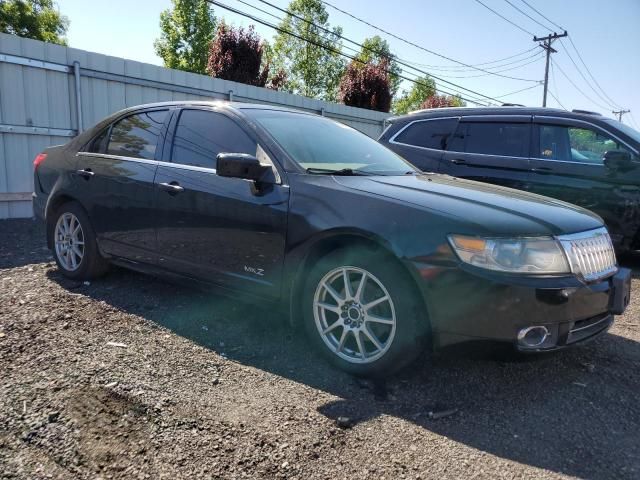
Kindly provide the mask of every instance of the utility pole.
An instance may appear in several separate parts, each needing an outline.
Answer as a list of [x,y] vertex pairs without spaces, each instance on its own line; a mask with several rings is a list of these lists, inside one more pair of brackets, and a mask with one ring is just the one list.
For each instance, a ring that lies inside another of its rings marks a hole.
[[548,78],[550,58],[551,53],[557,53],[557,50],[553,49],[551,45],[556,39],[568,36],[568,32],[564,30],[564,33],[560,34],[554,33],[545,37],[540,37],[534,36],[533,41],[538,42],[543,42],[539,45],[546,51],[546,60],[545,71],[544,84],[543,101],[542,106],[546,107],[547,100],[548,82]]
[[630,110],[628,109],[626,110],[612,111],[613,114],[618,116],[618,121],[622,122],[622,116],[625,114],[630,112]]

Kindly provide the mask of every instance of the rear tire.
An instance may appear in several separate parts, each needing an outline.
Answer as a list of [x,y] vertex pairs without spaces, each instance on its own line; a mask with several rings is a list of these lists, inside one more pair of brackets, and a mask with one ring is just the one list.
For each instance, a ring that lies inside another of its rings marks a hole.
[[331,253],[320,259],[310,272],[304,290],[303,300],[304,326],[309,339],[329,361],[339,368],[355,376],[380,377],[387,376],[409,365],[425,349],[429,335],[429,325],[424,305],[412,280],[396,260],[385,254],[370,252],[365,249],[346,248]]
[[77,202],[67,202],[57,208],[49,225],[52,242],[52,252],[55,260],[62,274],[68,278],[76,280],[88,280],[96,278],[104,274],[108,269],[108,261],[100,255],[96,240],[96,236],[85,211]]

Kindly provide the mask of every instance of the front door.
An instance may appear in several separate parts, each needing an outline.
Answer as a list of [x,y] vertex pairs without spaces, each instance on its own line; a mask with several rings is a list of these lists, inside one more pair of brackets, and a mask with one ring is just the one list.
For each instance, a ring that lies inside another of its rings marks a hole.
[[604,130],[590,124],[580,123],[568,119],[535,117],[534,150],[532,161],[531,191],[581,206],[597,213],[604,219],[616,244],[626,237],[633,237],[640,227],[640,169],[638,164],[629,170],[621,171],[606,167],[603,160],[604,152],[612,150],[627,150],[637,162],[638,156]]
[[530,165],[529,156],[531,116],[510,115],[508,116],[468,116],[461,119],[453,136],[449,141],[441,163],[440,172],[459,177],[523,190],[527,189]]
[[185,275],[244,290],[257,295],[278,297],[284,256],[289,186],[277,185],[258,195],[251,187],[251,182],[241,179],[220,177],[215,173],[217,153],[245,153],[256,155],[264,162],[270,160],[250,133],[242,128],[239,123],[225,114],[205,109],[184,109],[180,113],[175,130],[172,147],[166,151],[166,162],[162,162],[156,175],[157,227],[157,240],[160,265]]
[[75,181],[80,202],[86,209],[102,250],[111,255],[147,263],[155,263],[155,233],[152,222],[154,207],[154,179],[157,167],[157,158],[163,139],[163,133],[169,110],[161,109],[137,112],[120,119],[104,130],[82,151],[77,154]]

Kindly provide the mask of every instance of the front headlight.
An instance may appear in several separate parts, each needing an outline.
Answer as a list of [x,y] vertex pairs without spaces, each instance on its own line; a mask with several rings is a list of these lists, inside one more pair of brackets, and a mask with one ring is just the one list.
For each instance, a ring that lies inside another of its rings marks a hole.
[[506,239],[502,238],[484,238],[455,235],[449,235],[449,240],[452,247],[463,262],[479,267],[491,270],[513,273],[542,274],[570,274],[571,270],[564,252],[560,244],[555,239],[548,237]]

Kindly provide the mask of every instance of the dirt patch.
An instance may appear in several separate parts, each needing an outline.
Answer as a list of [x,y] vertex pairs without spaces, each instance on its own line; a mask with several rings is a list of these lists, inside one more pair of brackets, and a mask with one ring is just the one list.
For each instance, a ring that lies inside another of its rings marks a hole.
[[[361,382],[328,367],[278,314],[209,293],[116,269],[103,279],[87,284],[65,280],[57,271],[45,246],[42,228],[32,221],[0,221],[0,478],[391,478],[544,478],[577,477],[599,479],[640,477],[640,308],[638,272],[633,281],[633,303],[608,334],[595,343],[528,362],[507,362],[471,355],[442,355],[384,383]],[[640,273],[640,260],[633,256],[624,262]]]

